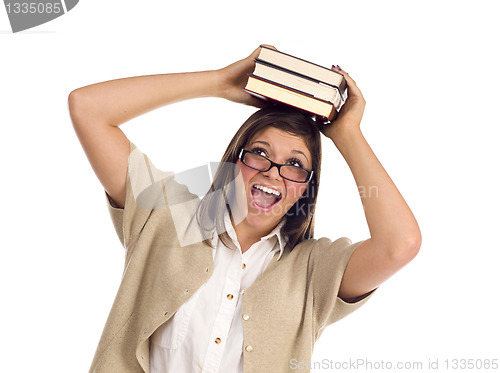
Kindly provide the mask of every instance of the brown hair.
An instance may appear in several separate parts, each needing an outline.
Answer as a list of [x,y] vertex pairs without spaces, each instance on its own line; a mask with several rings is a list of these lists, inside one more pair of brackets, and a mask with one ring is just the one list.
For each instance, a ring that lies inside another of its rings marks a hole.
[[[262,109],[251,115],[243,124],[236,133],[227,148],[222,158],[209,191],[202,200],[197,211],[198,222],[207,232],[216,228],[222,242],[229,247],[231,240],[224,226],[224,212],[226,208],[231,215],[230,207],[236,196],[234,189],[235,168],[223,165],[234,164],[238,161],[239,152],[257,132],[268,126],[274,127],[300,137],[304,140],[312,156],[312,168],[314,172],[312,178],[302,196],[286,213],[286,222],[282,229],[282,234],[288,237],[288,241],[292,248],[302,241],[313,237],[314,229],[314,215],[318,191],[321,165],[321,140],[318,125],[309,115],[292,108],[272,106]],[[203,241],[211,246],[211,238]],[[219,198],[223,192],[223,198]]]

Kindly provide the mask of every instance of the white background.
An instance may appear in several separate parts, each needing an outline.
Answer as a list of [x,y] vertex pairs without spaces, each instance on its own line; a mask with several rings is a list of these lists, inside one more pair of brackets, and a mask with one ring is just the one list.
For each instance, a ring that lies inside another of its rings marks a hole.
[[[71,11],[56,20],[13,35],[4,9],[0,7],[1,203],[1,259],[0,263],[2,372],[87,372],[121,278],[124,254],[106,209],[104,191],[93,172],[73,130],[67,107],[68,94],[78,87],[102,81],[132,76],[220,68],[250,54],[260,43],[272,44],[282,51],[328,66],[336,63],[352,75],[368,101],[362,126],[365,137],[409,204],[420,225],[424,242],[415,260],[385,283],[365,306],[327,329],[316,345],[313,360],[339,362],[361,359],[380,364],[407,362],[439,361],[439,371],[446,371],[445,359],[500,359],[498,294],[500,249],[498,241],[499,216],[498,135],[500,36],[495,1],[303,1],[257,1],[242,3],[234,1],[109,1],[83,0]],[[233,133],[255,109],[208,97],[162,108],[120,126],[127,136],[163,170],[182,171],[220,158]],[[322,178],[315,236],[350,237],[353,242],[368,238],[368,230],[354,180],[343,158],[332,144],[324,140]],[[316,372],[335,370],[324,366]]]

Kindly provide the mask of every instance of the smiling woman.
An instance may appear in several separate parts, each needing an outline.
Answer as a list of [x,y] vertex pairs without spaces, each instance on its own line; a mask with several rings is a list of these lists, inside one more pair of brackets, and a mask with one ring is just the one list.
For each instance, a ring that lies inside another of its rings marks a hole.
[[[350,94],[334,123],[321,127],[308,115],[291,108],[268,106],[256,112],[239,128],[226,150],[209,191],[201,200],[184,185],[154,167],[150,159],[128,140],[118,126],[134,117],[164,105],[197,97],[216,96],[240,103],[261,107],[265,104],[244,91],[247,75],[254,67],[258,47],[250,56],[224,68],[214,71],[134,77],[95,84],[75,90],[69,95],[69,108],[75,130],[94,170],[105,190],[106,202],[120,241],[126,250],[125,269],[118,292],[92,363],[91,372],[149,372],[153,373],[174,372],[289,372],[293,361],[310,361],[314,345],[326,327],[354,311],[367,301],[379,285],[412,259],[420,248],[420,230],[410,210],[361,134],[359,127],[364,108],[364,99],[354,81],[344,72]],[[314,220],[321,170],[321,132],[337,147],[350,167],[359,189],[376,187],[376,195],[361,196],[371,237],[353,244],[348,238],[314,238]],[[153,194],[152,198],[133,194],[137,186]]]
[[[236,163],[243,179],[245,201],[243,206],[235,199],[238,194],[235,190],[229,191],[228,201],[213,198],[213,193],[207,195],[200,205],[200,218],[209,211],[216,211],[219,215],[216,221],[220,239],[227,245],[229,240],[222,217],[228,203],[231,211],[240,218],[233,222],[243,252],[268,233],[286,216],[282,231],[288,238],[292,247],[303,240],[313,236],[313,219],[318,190],[321,165],[321,148],[320,133],[316,123],[307,115],[289,108],[268,107],[254,113],[240,128],[232,139],[223,156],[221,162],[226,163]],[[224,189],[237,176],[231,173],[232,168],[223,168],[226,172],[216,174],[211,191]],[[266,197],[266,190],[275,190],[275,193]],[[233,210],[236,205],[244,214]],[[289,176],[299,178],[292,181]]]

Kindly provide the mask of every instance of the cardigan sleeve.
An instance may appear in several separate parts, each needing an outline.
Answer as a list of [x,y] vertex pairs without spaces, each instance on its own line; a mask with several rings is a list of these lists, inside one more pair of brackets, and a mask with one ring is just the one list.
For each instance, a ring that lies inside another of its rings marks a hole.
[[131,141],[128,162],[126,188],[126,195],[124,208],[119,208],[105,190],[106,201],[113,225],[120,241],[123,247],[128,250],[146,225],[153,210],[158,209],[166,209],[167,204],[164,195],[162,185],[162,181],[168,178],[173,173],[167,173],[157,169],[146,154],[142,153]]
[[312,248],[311,253],[310,261],[312,289],[313,289],[314,314],[317,328],[316,327],[317,338],[320,335],[325,327],[343,318],[363,305],[373,295],[374,290],[360,297],[351,303],[346,302],[339,297],[338,294],[343,275],[352,254],[355,250],[363,241],[358,242],[353,244],[348,238],[342,237],[333,242],[327,238],[322,238],[318,240],[316,245]]

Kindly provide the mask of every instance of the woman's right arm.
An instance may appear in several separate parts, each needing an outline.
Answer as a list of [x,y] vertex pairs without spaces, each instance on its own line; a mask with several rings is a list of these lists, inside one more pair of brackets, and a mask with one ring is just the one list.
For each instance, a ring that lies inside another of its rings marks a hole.
[[118,207],[124,208],[129,150],[130,142],[118,126],[140,115],[169,104],[189,99],[203,97],[221,97],[232,101],[255,106],[262,106],[262,102],[243,91],[247,74],[253,71],[254,59],[260,50],[260,46],[248,57],[219,70],[185,73],[151,75],[126,78],[108,81],[79,88],[71,92],[68,98],[69,111],[74,128],[86,155],[98,179]]

